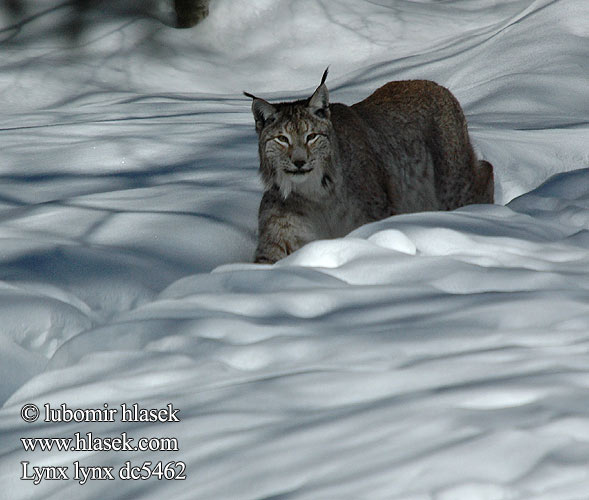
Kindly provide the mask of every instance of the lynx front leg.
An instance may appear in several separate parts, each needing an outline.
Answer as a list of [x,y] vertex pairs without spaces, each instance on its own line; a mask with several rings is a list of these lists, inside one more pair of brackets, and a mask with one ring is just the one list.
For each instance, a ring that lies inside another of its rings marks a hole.
[[292,253],[316,238],[306,223],[299,217],[295,215],[283,215],[279,216],[270,216],[260,228],[259,240],[255,255],[254,263],[274,263]]
[[318,238],[309,219],[301,208],[290,200],[286,202],[273,192],[265,192],[261,202],[259,214],[259,230],[258,245],[254,259],[254,263],[273,263],[294,252],[307,243]]

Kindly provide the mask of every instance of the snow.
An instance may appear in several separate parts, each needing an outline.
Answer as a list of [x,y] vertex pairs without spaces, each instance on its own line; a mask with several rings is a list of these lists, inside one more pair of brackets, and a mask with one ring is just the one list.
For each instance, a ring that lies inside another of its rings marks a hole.
[[[588,5],[585,0],[408,1],[214,0],[209,17],[192,30],[174,30],[163,24],[169,4],[145,1],[123,15],[113,0],[92,14],[92,22],[75,43],[53,28],[64,21],[70,4],[49,0],[29,3],[30,21],[12,30],[9,15],[0,16],[2,112],[0,186],[0,480],[10,500],[66,498],[287,499],[508,499],[581,500],[589,492],[589,156]],[[270,99],[307,97],[329,64],[331,100],[352,104],[391,79],[429,78],[449,87],[462,103],[477,152],[495,166],[497,205],[466,207],[450,213],[407,214],[368,225],[341,239],[314,242],[273,266],[250,264],[256,241],[256,212],[261,194],[253,119],[243,89]],[[117,471],[128,459],[134,464],[185,461],[187,480],[45,480],[37,485],[21,478],[23,460],[37,466],[110,465]],[[20,411],[28,403],[83,409],[127,406],[180,409],[180,422],[23,422]],[[179,451],[24,451],[20,437],[72,437],[77,432],[98,436],[177,437]]]

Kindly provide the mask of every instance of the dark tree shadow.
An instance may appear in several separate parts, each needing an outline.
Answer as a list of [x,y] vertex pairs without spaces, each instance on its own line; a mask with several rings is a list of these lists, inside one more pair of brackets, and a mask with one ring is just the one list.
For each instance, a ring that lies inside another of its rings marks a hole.
[[107,17],[124,19],[151,18],[171,27],[178,28],[188,28],[193,27],[208,16],[210,0],[167,0],[163,2],[159,0],[67,0],[40,11],[36,0],[0,0],[0,11],[11,24],[0,28],[0,41],[9,41],[18,34],[23,26],[50,11],[60,10],[64,12],[63,20],[52,28],[75,42],[78,41],[86,29],[95,23],[97,19],[106,13]]
[[177,28],[189,28],[194,26],[208,16],[209,10],[209,4],[210,0],[175,0],[174,4],[177,18]]

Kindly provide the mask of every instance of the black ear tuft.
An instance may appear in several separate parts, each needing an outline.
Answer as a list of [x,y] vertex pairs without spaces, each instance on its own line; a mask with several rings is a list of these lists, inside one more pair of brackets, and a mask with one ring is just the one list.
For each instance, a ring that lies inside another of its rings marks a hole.
[[325,70],[322,77],[320,85],[323,85],[325,82],[328,75],[329,67],[329,65]]
[[243,91],[243,94],[247,97],[253,99],[257,99],[257,97],[252,94],[245,91]]

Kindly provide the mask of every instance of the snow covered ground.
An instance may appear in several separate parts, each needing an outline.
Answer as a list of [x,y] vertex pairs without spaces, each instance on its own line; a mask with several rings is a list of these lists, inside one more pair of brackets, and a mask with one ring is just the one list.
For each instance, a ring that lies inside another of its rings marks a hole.
[[[332,0],[212,0],[210,17],[194,29],[178,31],[164,25],[165,2],[145,2],[155,18],[120,15],[113,0],[90,14],[88,27],[74,44],[56,30],[70,9],[68,2],[31,0],[28,21],[16,25],[7,13],[0,15],[0,336],[0,497],[10,499],[220,499],[585,500],[589,498],[589,5],[586,0]],[[403,215],[360,228],[344,239],[315,242],[273,266],[251,265],[261,187],[257,177],[257,144],[245,89],[270,99],[308,96],[329,64],[331,100],[353,104],[390,79],[429,78],[449,87],[463,104],[477,152],[495,166],[497,205],[467,207],[454,212]],[[71,437],[77,432],[102,437],[176,437],[179,451],[24,451],[21,437]],[[186,480],[122,480],[117,473],[129,460],[131,464],[185,462]],[[120,409],[113,422],[44,422],[43,405],[76,409]],[[179,409],[180,422],[121,422],[120,404]],[[69,479],[34,481],[22,479],[23,464],[66,467]],[[74,480],[74,465],[114,467],[115,480]],[[36,404],[43,412],[36,424],[20,418],[23,404]]]

